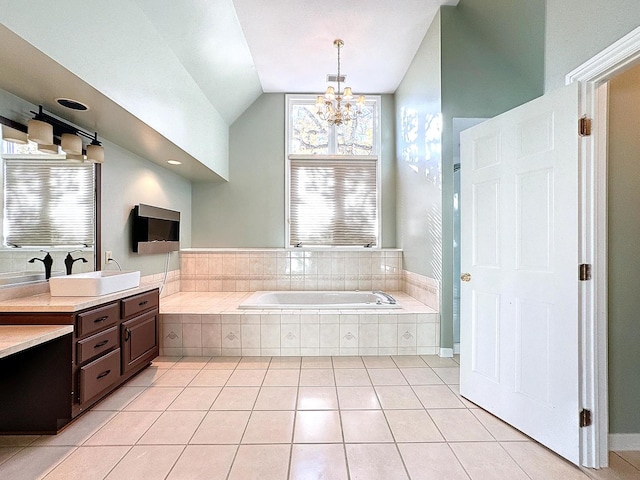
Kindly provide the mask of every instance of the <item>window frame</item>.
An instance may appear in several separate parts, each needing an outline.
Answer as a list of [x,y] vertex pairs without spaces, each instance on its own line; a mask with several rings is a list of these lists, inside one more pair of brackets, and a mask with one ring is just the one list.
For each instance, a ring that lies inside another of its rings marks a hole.
[[[329,126],[329,155],[307,154],[296,154],[290,153],[291,136],[293,131],[291,114],[292,106],[297,104],[314,105],[318,95],[308,94],[285,94],[285,100],[285,244],[285,248],[292,250],[298,248],[291,244],[291,224],[290,220],[291,200],[290,190],[291,186],[291,160],[303,160],[307,159],[332,161],[344,159],[351,160],[373,159],[376,163],[376,245],[367,248],[374,250],[380,250],[382,237],[382,197],[381,132],[381,95],[366,95],[366,105],[373,107],[373,124],[372,155],[341,155],[336,153],[337,147],[337,136],[335,126]],[[365,246],[343,245],[314,245],[308,246],[302,245],[303,248],[311,248],[321,250],[345,249],[350,250],[361,249]]]

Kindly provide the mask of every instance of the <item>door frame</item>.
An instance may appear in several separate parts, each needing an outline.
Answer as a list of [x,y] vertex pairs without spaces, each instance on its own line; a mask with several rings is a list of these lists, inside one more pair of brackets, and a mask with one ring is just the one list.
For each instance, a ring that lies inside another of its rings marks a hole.
[[579,262],[592,264],[593,281],[580,282],[579,293],[579,309],[581,345],[580,372],[580,405],[592,411],[592,427],[581,428],[582,464],[587,467],[600,468],[608,466],[608,369],[607,346],[608,337],[607,254],[607,128],[608,82],[611,78],[640,62],[640,26],[565,76],[567,84],[579,81],[579,115],[592,119],[593,126],[591,136],[582,137],[579,146]]

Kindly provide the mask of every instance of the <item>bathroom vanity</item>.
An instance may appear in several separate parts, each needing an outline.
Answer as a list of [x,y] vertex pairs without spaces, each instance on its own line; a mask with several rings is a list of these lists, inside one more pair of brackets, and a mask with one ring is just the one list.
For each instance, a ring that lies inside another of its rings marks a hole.
[[147,366],[159,354],[159,293],[157,288],[140,287],[98,297],[52,297],[46,294],[0,302],[0,334],[12,331],[28,336],[29,326],[67,326],[67,330],[59,330],[49,335],[57,337],[41,342],[34,340],[24,348],[16,347],[17,351],[3,350],[0,341],[0,433],[56,433],[69,422]]

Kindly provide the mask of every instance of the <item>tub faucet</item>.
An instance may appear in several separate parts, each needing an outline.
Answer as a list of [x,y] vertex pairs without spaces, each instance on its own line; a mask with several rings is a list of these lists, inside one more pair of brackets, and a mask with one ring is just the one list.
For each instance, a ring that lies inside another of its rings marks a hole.
[[51,277],[51,272],[53,261],[53,259],[49,253],[50,252],[45,252],[46,254],[44,258],[42,259],[35,257],[29,260],[28,262],[33,264],[36,260],[40,261],[44,264],[45,270],[45,278],[48,279]]
[[386,292],[376,290],[376,291],[371,292],[375,295],[385,297],[388,303],[393,305],[396,304],[396,301],[394,297],[389,294],[385,293]]
[[79,257],[74,259],[71,254],[76,251],[78,251],[79,250],[75,250],[73,251],[68,253],[64,261],[66,268],[66,274],[71,276],[72,272],[73,265],[76,261],[80,260],[83,263],[87,263],[87,259],[83,257]]

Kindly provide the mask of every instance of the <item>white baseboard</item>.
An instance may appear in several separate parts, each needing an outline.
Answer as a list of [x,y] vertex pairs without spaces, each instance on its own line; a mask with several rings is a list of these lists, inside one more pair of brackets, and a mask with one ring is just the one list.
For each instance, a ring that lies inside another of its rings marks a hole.
[[460,343],[454,343],[453,351],[454,355],[456,354],[460,354]]
[[440,348],[439,355],[441,357],[448,358],[452,358],[454,354],[454,349],[452,348]]
[[608,434],[608,447],[610,451],[617,451],[640,450],[640,433],[635,434]]

